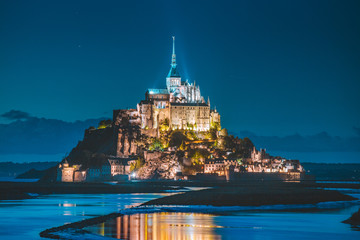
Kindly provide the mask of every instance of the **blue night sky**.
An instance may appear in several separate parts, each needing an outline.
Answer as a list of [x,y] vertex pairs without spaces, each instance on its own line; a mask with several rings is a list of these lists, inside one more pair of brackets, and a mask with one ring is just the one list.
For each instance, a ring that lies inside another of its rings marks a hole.
[[183,78],[198,83],[206,100],[209,95],[212,106],[216,106],[222,117],[222,125],[233,132],[248,130],[262,135],[311,134],[325,131],[332,135],[347,136],[355,135],[354,127],[360,127],[360,1],[287,1],[69,1],[28,1],[2,0],[0,4],[0,114],[14,109],[27,112],[34,116],[72,121],[105,116],[112,117],[112,109],[133,108],[142,99],[147,88],[165,87],[165,78],[170,67],[171,53],[171,36],[175,34],[178,65]]

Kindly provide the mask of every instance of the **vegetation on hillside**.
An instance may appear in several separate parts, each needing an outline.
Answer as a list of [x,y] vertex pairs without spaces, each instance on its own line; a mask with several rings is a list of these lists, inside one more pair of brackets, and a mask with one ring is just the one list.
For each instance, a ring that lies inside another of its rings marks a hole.
[[99,122],[98,129],[103,129],[109,127],[111,127],[112,123],[112,120],[108,119],[107,120],[103,120]]
[[130,168],[130,170],[131,172],[136,171],[142,167],[145,163],[144,159],[139,157],[138,158],[135,162],[136,163],[131,163]]
[[[192,124],[187,124],[185,129],[172,129],[169,124],[169,120],[166,119],[160,122],[157,137],[145,134],[136,134],[135,142],[139,150],[139,158],[131,166],[131,171],[137,171],[145,164],[143,150],[154,151],[174,151],[184,174],[194,174],[198,172],[202,172],[205,161],[209,159],[225,158],[234,159],[241,159],[249,157],[254,145],[248,138],[240,139],[228,134],[227,129],[221,129],[219,124],[215,123],[211,123],[211,128],[207,131],[196,131],[197,126]],[[114,128],[111,120],[103,120],[99,122],[98,127],[86,132],[84,140],[79,142],[67,158],[70,164],[80,164],[84,167],[96,166],[100,166],[106,162],[109,155],[115,155],[116,143],[114,136]]]

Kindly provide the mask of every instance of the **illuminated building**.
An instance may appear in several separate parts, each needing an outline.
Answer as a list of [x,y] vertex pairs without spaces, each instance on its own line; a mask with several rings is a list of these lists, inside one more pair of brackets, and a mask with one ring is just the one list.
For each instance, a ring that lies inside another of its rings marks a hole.
[[162,89],[148,89],[145,95],[145,99],[139,103],[137,109],[140,117],[141,127],[143,129],[157,129],[161,123],[167,120],[170,128],[175,129],[186,129],[190,128],[196,131],[208,131],[211,126],[211,122],[216,122],[220,125],[220,116],[218,112],[210,109],[210,99],[206,103],[200,92],[200,87],[194,83],[190,83],[187,81],[183,81],[177,68],[175,49],[175,37],[173,37],[173,46],[171,63],[171,67],[166,79],[166,88]]

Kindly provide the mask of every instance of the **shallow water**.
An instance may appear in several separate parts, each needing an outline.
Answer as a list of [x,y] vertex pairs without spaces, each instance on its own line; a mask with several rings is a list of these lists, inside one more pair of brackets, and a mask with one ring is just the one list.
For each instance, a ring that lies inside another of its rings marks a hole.
[[107,214],[157,198],[170,194],[62,194],[60,195],[51,195],[41,196],[35,199],[0,201],[0,239],[12,240],[25,239],[44,239],[39,237],[40,232],[48,228],[59,226],[64,224],[82,220],[88,218]]
[[[155,240],[158,239],[166,239],[170,240],[175,239],[279,239],[290,240],[317,239],[337,239],[341,240],[352,239],[360,239],[360,229],[354,228],[347,224],[341,223],[359,209],[359,205],[350,206],[334,209],[309,209],[285,211],[273,210],[227,211],[217,214],[167,212],[153,213],[139,213],[131,215],[127,215],[112,219],[100,224],[87,227],[85,230],[97,235],[119,239],[126,239],[130,240],[139,239]],[[360,195],[357,190],[348,191],[349,194],[360,199]]]
[[[109,237],[128,239],[264,239],[289,239],[293,240],[300,239],[360,239],[360,231],[355,231],[347,224],[340,223],[357,210],[360,206],[352,206],[340,209],[314,211],[310,210],[293,212],[277,211],[242,211],[218,214],[184,213],[160,213],[128,215],[86,228],[96,234]],[[64,194],[60,195],[53,195],[41,196],[35,199],[4,201],[0,201],[0,239],[41,239],[38,233],[46,229],[96,216],[108,214],[128,207],[137,205],[143,202],[170,194]],[[351,196],[360,197],[358,191],[352,191]]]
[[141,214],[128,215],[116,218],[94,226],[87,227],[86,230],[99,235],[120,239],[154,239],[247,239],[299,239],[339,239],[343,240],[348,239],[360,239],[360,231],[355,231],[348,225],[340,222],[349,217],[350,214],[359,208],[356,206],[340,210],[313,212],[236,212],[229,215],[219,215],[195,213],[163,213]]

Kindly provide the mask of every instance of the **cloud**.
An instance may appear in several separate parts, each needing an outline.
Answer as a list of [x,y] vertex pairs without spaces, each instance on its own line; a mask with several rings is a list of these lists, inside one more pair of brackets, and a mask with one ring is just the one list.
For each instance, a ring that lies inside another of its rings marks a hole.
[[1,115],[0,116],[6,119],[11,120],[16,120],[29,119],[31,117],[30,114],[22,111],[16,110],[11,110],[7,112],[6,112]]

